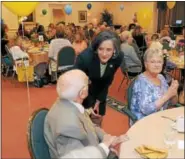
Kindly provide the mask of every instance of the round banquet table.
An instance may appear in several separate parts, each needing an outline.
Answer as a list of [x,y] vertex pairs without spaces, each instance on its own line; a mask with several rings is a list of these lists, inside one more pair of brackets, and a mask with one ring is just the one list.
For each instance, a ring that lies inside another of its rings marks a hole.
[[[127,135],[129,136],[129,140],[121,144],[120,149],[120,158],[141,158],[139,154],[134,150],[135,148],[144,144],[158,148],[166,148],[166,146],[164,142],[164,134],[169,130],[171,126],[174,122],[168,119],[160,117],[162,116],[166,116],[175,119],[179,116],[184,116],[184,107],[180,107],[178,108],[174,108],[158,112],[150,115],[142,119],[137,122],[128,130]],[[178,133],[177,131],[176,136],[176,144],[172,146],[172,147],[169,151],[167,159],[168,158],[184,158],[184,150],[182,149],[178,149],[177,142],[179,140],[184,140],[184,133]]]

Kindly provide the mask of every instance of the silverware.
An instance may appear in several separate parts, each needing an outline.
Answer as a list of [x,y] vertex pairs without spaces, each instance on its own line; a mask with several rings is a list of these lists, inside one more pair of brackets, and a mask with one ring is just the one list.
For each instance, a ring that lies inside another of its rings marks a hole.
[[160,117],[168,119],[174,122],[176,122],[176,120],[166,116],[162,116]]

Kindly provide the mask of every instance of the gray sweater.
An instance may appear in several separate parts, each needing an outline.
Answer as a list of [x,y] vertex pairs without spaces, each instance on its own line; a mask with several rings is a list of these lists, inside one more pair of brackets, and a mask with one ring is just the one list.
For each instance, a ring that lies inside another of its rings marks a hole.
[[[131,46],[126,42],[125,42],[121,44],[121,50],[124,54],[124,58],[127,69],[128,67],[128,72],[141,72],[142,68],[142,66],[141,62],[136,53],[133,47]],[[138,67],[129,68],[129,67],[134,66],[135,66],[138,65]]]

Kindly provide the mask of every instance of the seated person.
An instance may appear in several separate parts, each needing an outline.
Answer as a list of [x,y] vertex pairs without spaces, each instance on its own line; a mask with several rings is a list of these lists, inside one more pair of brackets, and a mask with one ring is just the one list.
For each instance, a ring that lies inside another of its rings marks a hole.
[[23,25],[21,24],[23,23],[19,24],[18,31],[17,32],[19,36],[24,36],[28,38],[30,38],[31,37],[29,32],[26,30],[25,25]]
[[163,55],[161,50],[152,48],[150,48],[145,52],[144,59],[144,60],[146,71],[138,76],[134,83],[131,102],[131,112],[136,115],[137,119],[139,120],[146,116],[161,110],[167,109],[170,104],[176,104],[177,100],[177,93],[178,87],[179,85],[177,80],[172,80],[171,84],[172,85],[168,86],[167,82],[163,76],[160,73],[162,69],[163,63]]
[[9,43],[8,44],[10,52],[12,55],[14,60],[17,61],[15,60],[20,60],[24,58],[28,59],[29,58],[28,54],[21,49],[17,42],[15,38],[14,39],[13,37],[9,39]]
[[75,39],[73,43],[73,47],[75,50],[76,55],[78,55],[84,50],[87,48],[87,44],[83,37],[84,36],[79,33],[76,33],[75,35]]
[[[88,96],[88,78],[84,72],[79,70],[74,69],[66,72],[59,77],[56,89],[59,97],[50,110],[47,115],[45,119],[44,128],[44,136],[46,141],[48,145],[51,158],[59,158],[69,153],[73,150],[83,148],[87,146],[94,146],[98,147],[101,142],[104,142],[107,135],[104,131],[92,123],[88,113],[87,113],[82,105],[83,100]],[[126,136],[123,135],[115,138],[114,142],[111,143],[107,145],[102,143],[101,146],[104,150],[107,149],[109,145],[112,147],[123,141]],[[113,152],[111,151],[109,155]]]
[[64,30],[65,28],[66,27],[62,24],[58,24],[60,25],[57,25],[56,30],[56,37],[59,38],[64,38],[65,34]]
[[72,45],[69,40],[65,39],[53,39],[50,44],[49,46],[49,50],[48,57],[54,59],[56,61],[50,60],[52,61],[50,61],[49,74],[53,76],[53,80],[55,80],[56,77],[54,77],[55,75],[54,71],[55,73],[56,71],[57,63],[56,63],[58,54],[61,49],[66,46],[72,46]]
[[169,32],[166,30],[162,30],[160,34],[161,37],[159,41],[161,41],[159,42],[163,45],[163,49],[166,49],[167,51],[171,50],[170,43],[171,39],[169,35]]
[[142,55],[141,54],[141,50],[140,52],[139,48],[136,43],[132,36],[131,32],[129,33],[128,44],[131,45],[133,47],[135,51],[138,56],[139,59],[141,59]]
[[141,72],[142,68],[142,64],[135,51],[133,47],[128,44],[128,41],[130,32],[129,31],[125,31],[121,33],[121,38],[123,42],[121,45],[121,50],[124,54],[124,58],[126,66],[128,69],[128,75],[132,76],[136,76],[137,75]]
[[132,34],[133,37],[136,43],[140,50],[141,51],[145,52],[147,48],[146,39],[145,38],[145,34],[144,34],[141,26],[136,26],[133,31]]
[[6,33],[6,25],[5,24],[1,24],[1,57],[4,56],[4,58],[7,54],[6,50],[5,49],[5,45],[9,44],[8,43],[8,38],[6,37],[8,37]]
[[164,30],[168,31],[169,35],[172,40],[175,40],[175,36],[172,30],[171,30],[169,25],[165,25],[164,28]]
[[153,34],[151,38],[151,40],[149,46],[150,48],[154,48],[158,47],[160,49],[164,48],[163,47],[163,46],[159,41],[159,35],[157,34]]

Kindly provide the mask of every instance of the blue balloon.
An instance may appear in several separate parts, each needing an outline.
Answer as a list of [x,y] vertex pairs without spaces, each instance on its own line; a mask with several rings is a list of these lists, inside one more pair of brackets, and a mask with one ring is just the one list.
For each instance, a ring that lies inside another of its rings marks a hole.
[[92,4],[90,3],[89,4],[88,2],[87,7],[89,10],[92,8]]
[[70,15],[72,13],[72,9],[71,5],[66,5],[64,9],[66,14]]
[[122,3],[120,6],[120,10],[123,11],[124,7]]

